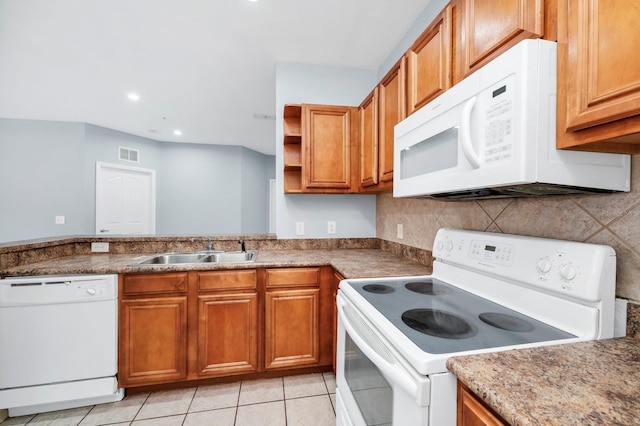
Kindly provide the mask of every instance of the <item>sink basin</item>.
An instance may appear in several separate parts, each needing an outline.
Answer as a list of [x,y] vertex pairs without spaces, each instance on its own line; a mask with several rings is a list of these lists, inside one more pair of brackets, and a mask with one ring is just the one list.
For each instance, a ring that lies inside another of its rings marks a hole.
[[231,263],[250,262],[254,262],[257,256],[257,251],[255,250],[242,252],[243,251],[228,252],[224,252],[212,254],[203,259],[202,262],[221,263]]
[[183,264],[206,263],[231,263],[254,262],[257,256],[257,250],[243,252],[241,251],[231,251],[227,252],[219,251],[207,251],[192,253],[166,253],[155,255],[142,261],[136,263],[136,265],[162,265]]
[[204,253],[166,253],[164,254],[156,255],[150,258],[137,263],[141,265],[154,264],[162,264],[160,265],[173,264],[196,263],[208,256],[208,254]]

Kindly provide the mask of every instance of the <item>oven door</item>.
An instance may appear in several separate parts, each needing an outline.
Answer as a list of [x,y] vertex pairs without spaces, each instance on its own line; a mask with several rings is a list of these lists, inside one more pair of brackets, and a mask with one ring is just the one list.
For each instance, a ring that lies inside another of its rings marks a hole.
[[339,317],[338,322],[337,375],[336,409],[337,425],[424,425],[429,425],[430,381],[428,377],[420,375],[408,365],[363,316],[339,293],[337,300]]

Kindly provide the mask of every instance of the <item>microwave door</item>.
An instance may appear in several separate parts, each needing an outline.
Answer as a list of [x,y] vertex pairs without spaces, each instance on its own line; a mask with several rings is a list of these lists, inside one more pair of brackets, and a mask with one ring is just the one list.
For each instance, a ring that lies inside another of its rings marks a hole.
[[394,184],[394,196],[398,197],[434,194],[454,190],[477,188],[478,184],[478,171],[483,161],[479,145],[476,97],[473,96],[405,133],[396,140],[396,168],[399,172]]

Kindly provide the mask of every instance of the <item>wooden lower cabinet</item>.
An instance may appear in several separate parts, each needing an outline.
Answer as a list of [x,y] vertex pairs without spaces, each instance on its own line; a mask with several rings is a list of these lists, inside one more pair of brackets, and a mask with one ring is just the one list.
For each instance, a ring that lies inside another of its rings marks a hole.
[[187,378],[187,296],[163,297],[145,298],[121,301],[120,307],[119,386],[124,387],[183,380]]
[[458,380],[457,391],[457,426],[510,426],[502,418],[495,413],[481,401],[464,385]]
[[198,311],[199,315],[198,332],[198,376],[215,376],[254,372],[258,370],[258,300],[257,293],[240,293],[236,294],[204,295],[198,296]]
[[316,365],[319,361],[319,329],[318,325],[319,303],[319,289],[315,288],[305,289],[267,291],[265,302],[265,369],[285,368],[312,365]]
[[330,368],[333,356],[335,291],[333,285],[333,269],[329,267],[306,268],[269,268],[169,273],[126,274],[119,277],[119,367],[118,378],[120,387],[139,387],[239,375],[258,375],[273,370],[284,371],[299,368]]

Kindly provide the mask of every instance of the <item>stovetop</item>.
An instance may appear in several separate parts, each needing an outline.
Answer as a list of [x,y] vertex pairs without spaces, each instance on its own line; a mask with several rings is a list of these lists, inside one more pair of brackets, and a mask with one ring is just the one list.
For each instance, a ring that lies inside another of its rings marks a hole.
[[408,277],[389,280],[350,280],[348,286],[352,288],[419,348],[428,354],[447,354],[475,350],[574,338],[575,336],[501,305],[432,277]]

